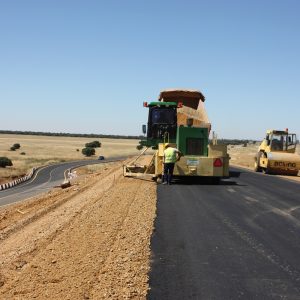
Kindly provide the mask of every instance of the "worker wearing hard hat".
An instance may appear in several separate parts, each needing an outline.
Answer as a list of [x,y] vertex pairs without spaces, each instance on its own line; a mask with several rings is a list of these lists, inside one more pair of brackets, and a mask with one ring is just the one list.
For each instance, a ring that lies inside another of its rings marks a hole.
[[177,149],[173,147],[171,147],[169,143],[166,143],[165,146],[163,164],[164,162],[164,171],[162,184],[171,184],[174,168],[176,161],[178,161],[182,155],[182,153]]

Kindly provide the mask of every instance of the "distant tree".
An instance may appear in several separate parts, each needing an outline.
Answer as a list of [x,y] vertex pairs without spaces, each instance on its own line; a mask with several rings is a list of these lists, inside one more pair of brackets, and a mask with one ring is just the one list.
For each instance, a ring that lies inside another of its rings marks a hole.
[[20,155],[26,155],[26,153],[25,152],[21,152]]
[[85,147],[90,148],[97,148],[101,147],[101,143],[98,141],[92,141],[94,142],[87,143],[86,142]]
[[0,157],[0,167],[5,168],[7,166],[11,166],[13,165],[11,160],[6,157]]
[[13,146],[11,146],[10,149],[10,151],[15,151],[17,149]]
[[137,151],[138,150],[142,150],[143,148],[144,147],[140,144],[136,146]]
[[76,149],[77,152],[79,152],[79,149]]
[[90,147],[87,147],[82,149],[82,154],[88,157],[95,155],[95,149]]
[[137,136],[117,135],[113,135],[105,134],[107,135],[101,134],[89,134],[69,133],[63,133],[43,132],[24,131],[20,131],[0,130],[1,135],[2,134],[9,134],[28,135],[48,136],[57,136],[76,137],[95,138],[104,138],[123,139],[142,139],[145,137],[142,135]]
[[12,146],[16,149],[20,149],[21,145],[18,143],[16,143]]
[[246,143],[246,145],[249,141],[250,140],[246,140],[232,139],[218,139],[218,143],[220,144],[233,145],[242,145]]

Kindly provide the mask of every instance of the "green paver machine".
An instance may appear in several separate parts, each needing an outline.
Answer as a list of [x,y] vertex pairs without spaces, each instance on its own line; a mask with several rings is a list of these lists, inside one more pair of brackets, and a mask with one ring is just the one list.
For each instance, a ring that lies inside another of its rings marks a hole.
[[165,148],[165,144],[168,143],[172,146],[177,148],[183,155],[179,161],[175,163],[174,176],[193,176],[210,177],[218,182],[220,178],[229,176],[229,158],[226,145],[218,145],[215,139],[210,142],[209,137],[211,126],[206,113],[204,105],[205,98],[200,91],[190,90],[165,90],[160,93],[158,101],[148,103],[144,102],[144,107],[149,108],[148,122],[148,126],[143,125],[143,130],[146,135],[146,139],[139,142],[141,146],[146,147],[142,154],[148,149],[151,148],[155,150],[154,154],[150,163],[146,166],[142,166],[135,164],[136,160],[131,164],[124,166],[124,176],[139,177],[150,177],[154,179],[158,179],[162,177],[163,171],[163,153]]

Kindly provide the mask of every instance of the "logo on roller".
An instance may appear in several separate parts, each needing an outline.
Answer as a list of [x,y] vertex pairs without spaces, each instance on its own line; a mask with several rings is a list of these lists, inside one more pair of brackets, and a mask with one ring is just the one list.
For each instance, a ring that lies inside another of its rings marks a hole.
[[288,163],[277,161],[275,163],[274,161],[274,166],[277,167],[281,167],[292,168],[296,168],[296,163],[286,162]]

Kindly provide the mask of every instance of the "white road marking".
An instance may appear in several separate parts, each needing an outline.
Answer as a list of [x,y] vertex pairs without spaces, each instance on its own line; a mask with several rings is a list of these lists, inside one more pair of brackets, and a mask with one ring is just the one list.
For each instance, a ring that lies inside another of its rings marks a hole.
[[254,202],[258,202],[258,200],[254,198],[248,196],[244,196],[244,197],[247,201]]
[[227,188],[228,191],[232,193],[233,193],[237,192],[235,190],[231,188]]
[[289,213],[289,214],[295,211],[296,210],[300,209],[300,206],[294,206],[296,207],[292,207],[286,211]]

